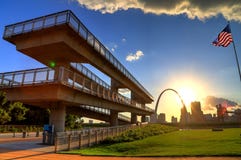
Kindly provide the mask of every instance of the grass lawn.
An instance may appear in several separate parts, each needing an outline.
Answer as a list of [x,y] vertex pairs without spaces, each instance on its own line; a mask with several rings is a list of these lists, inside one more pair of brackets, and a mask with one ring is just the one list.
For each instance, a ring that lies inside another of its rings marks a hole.
[[232,129],[224,129],[224,131],[216,132],[211,131],[211,129],[189,130],[176,131],[171,133],[163,134],[156,136],[149,137],[139,141],[121,143],[103,146],[103,145],[85,149],[79,150],[74,150],[62,153],[76,154],[87,155],[94,155],[117,156],[241,156],[241,128]]

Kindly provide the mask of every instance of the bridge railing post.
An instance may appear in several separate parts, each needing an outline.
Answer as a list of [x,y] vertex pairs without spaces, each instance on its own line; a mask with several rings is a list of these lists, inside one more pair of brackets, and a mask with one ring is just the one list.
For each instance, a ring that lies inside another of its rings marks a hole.
[[68,150],[70,150],[71,144],[71,140],[72,134],[69,134],[68,137]]
[[0,84],[2,87],[4,80],[4,74],[2,74],[1,77],[1,84]]
[[88,147],[92,146],[91,145],[91,130],[89,128],[88,135]]
[[101,139],[103,142],[104,138],[104,131],[105,130],[101,129]]
[[109,128],[107,128],[107,137],[109,137]]
[[25,77],[25,72],[23,72],[22,78],[21,85],[24,85]]
[[57,153],[58,141],[58,135],[56,133],[55,140],[55,153]]
[[82,147],[82,133],[80,131],[79,138],[79,149],[83,148]]
[[95,134],[95,144],[98,144],[98,139],[99,141],[98,135],[98,131],[96,129]]

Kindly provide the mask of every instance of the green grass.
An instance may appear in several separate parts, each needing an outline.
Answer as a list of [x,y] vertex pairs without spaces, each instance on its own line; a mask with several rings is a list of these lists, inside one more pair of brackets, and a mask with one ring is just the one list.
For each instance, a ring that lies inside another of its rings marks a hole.
[[241,128],[237,128],[235,129],[225,129],[221,132],[212,132],[211,129],[195,130],[189,130],[177,131],[156,136],[149,137],[142,140],[135,141],[131,142],[120,143],[109,145],[104,145],[85,149],[79,150],[73,150],[65,153],[73,154],[90,155],[113,156],[241,156]]

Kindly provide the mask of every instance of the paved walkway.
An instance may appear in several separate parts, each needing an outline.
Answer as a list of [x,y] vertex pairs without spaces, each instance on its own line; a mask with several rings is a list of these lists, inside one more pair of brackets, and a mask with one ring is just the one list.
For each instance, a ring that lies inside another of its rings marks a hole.
[[41,144],[42,139],[38,137],[31,137],[23,138],[19,137],[15,138],[9,137],[0,137],[0,159],[3,160],[57,160],[55,159],[61,160],[94,160],[140,160],[138,159],[145,160],[198,160],[241,160],[241,157],[177,157],[173,158],[167,157],[150,157],[141,158],[119,157],[101,157],[83,156],[77,155],[55,154],[54,151],[54,147]]

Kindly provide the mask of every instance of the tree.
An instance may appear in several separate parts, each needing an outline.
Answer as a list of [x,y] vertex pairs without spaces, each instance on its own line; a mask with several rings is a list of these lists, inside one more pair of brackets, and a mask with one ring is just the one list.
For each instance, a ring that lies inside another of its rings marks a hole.
[[12,119],[11,120],[12,123],[17,123],[15,122],[21,121],[25,119],[26,119],[25,116],[26,112],[30,110],[24,106],[23,103],[19,102],[13,102],[15,103],[11,103],[10,106],[11,110],[10,115]]
[[67,114],[66,117],[65,122],[65,126],[70,129],[78,129],[82,127],[81,124],[82,126],[83,121],[80,116],[75,115],[71,114]]
[[49,122],[49,117],[50,113],[49,109],[37,107],[38,106],[26,105],[25,105],[29,110],[24,117],[26,117],[26,119],[22,121],[21,120],[21,124],[30,125],[41,125],[48,124]]
[[0,108],[0,124],[4,124],[10,121],[11,121],[11,117],[9,115],[4,109]]
[[1,91],[0,92],[0,124],[4,124],[11,121],[15,123],[15,122],[20,121],[25,119],[25,115],[28,110],[23,104],[24,103],[18,102],[11,102],[7,100],[6,93]]
[[11,118],[9,114],[11,110],[10,111],[9,102],[7,100],[6,95],[7,94],[1,91],[0,92],[0,124],[4,124],[12,120],[11,119]]

